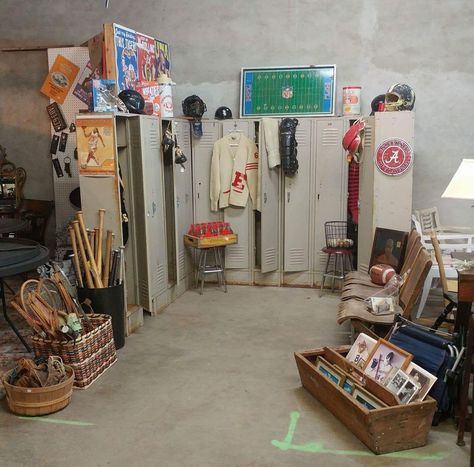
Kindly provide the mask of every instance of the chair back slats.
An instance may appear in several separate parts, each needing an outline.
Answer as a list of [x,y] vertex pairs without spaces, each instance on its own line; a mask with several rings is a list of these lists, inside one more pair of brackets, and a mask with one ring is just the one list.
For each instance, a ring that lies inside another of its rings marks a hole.
[[407,248],[404,261],[399,275],[403,275],[406,272],[413,267],[413,264],[419,252],[423,247],[421,241],[421,237],[417,231],[414,228],[410,233],[407,244]]
[[421,291],[426,278],[432,265],[430,254],[423,247],[419,252],[408,275],[408,277],[404,285],[401,290],[399,299],[400,305],[403,310],[403,316],[408,319],[410,319],[411,311]]

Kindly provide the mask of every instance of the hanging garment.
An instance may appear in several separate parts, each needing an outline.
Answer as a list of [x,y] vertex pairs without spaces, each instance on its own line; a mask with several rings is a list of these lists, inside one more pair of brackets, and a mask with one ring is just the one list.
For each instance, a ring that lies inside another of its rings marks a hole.
[[279,127],[278,120],[273,118],[262,118],[262,126],[264,134],[265,144],[266,149],[268,156],[268,166],[270,169],[280,165],[281,163],[279,147]]
[[246,206],[249,193],[253,203],[254,209],[258,209],[260,205],[258,198],[258,167],[259,159],[257,147],[254,142],[239,132],[232,132],[214,143],[211,165],[210,188],[211,210],[216,212],[218,208],[224,208],[230,205],[244,207]]
[[354,224],[358,224],[359,206],[359,164],[353,160],[349,165],[348,186],[348,209],[351,215],[353,225]]

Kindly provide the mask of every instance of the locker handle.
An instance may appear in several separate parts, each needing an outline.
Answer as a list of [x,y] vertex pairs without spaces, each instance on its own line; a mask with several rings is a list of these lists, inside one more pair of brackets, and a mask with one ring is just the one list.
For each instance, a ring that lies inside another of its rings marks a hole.
[[290,196],[291,192],[288,191],[287,194],[287,203],[291,202],[290,201]]
[[265,191],[264,196],[264,204],[268,203],[267,202],[267,194]]

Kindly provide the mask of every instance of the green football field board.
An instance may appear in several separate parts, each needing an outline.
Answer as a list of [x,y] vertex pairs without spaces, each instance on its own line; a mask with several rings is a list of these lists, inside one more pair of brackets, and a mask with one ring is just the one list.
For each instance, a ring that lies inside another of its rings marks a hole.
[[242,69],[241,86],[241,117],[266,116],[278,116],[293,115],[297,116],[334,115],[335,66],[324,66],[322,67],[310,67],[246,68]]

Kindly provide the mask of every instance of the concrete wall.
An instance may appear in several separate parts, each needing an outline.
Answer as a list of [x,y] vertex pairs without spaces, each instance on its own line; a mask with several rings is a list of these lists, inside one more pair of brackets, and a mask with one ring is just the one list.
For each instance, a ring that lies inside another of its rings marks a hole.
[[[337,64],[337,111],[341,112],[342,86],[362,85],[363,113],[368,114],[373,96],[385,92],[392,83],[405,82],[413,86],[417,96],[416,109],[414,209],[438,205],[444,224],[474,225],[474,209],[470,210],[471,201],[441,200],[440,196],[463,157],[470,157],[470,138],[474,96],[474,3],[469,0],[451,0],[443,2],[428,0],[233,0],[176,0],[165,2],[153,0],[110,0],[110,9],[104,9],[105,0],[60,1],[44,0],[25,2],[2,0],[0,7],[0,45],[4,47],[40,45],[53,46],[79,44],[99,31],[103,22],[116,22],[169,42],[171,46],[176,115],[180,113],[180,101],[189,94],[199,94],[210,109],[205,116],[212,117],[218,105],[229,105],[237,115],[241,66]],[[46,149],[48,125],[41,108],[45,101],[37,91],[46,72],[46,56],[29,54],[21,58],[22,70],[12,57],[1,54],[0,70],[17,68],[1,78],[0,105],[3,106],[5,93],[21,93],[16,87],[18,79],[34,98],[29,101],[28,110],[44,119],[31,124],[21,153],[30,154],[30,166],[44,162],[44,150],[39,156],[35,133]],[[23,127],[25,123],[24,109],[11,105],[7,114],[2,110],[0,141],[12,156],[18,146],[14,132],[2,129]]]

